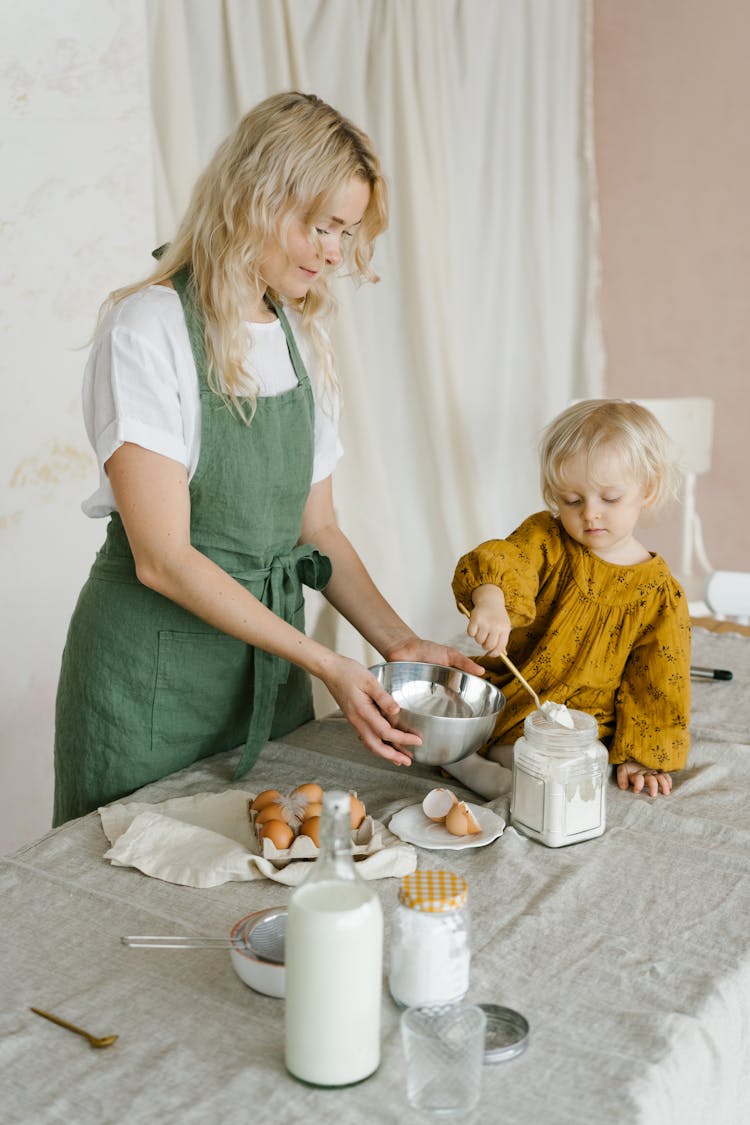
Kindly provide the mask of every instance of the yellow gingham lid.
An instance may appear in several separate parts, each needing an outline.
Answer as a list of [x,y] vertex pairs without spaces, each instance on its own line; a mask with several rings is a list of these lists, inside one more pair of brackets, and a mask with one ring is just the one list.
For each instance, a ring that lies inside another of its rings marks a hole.
[[418,870],[402,878],[399,893],[400,902],[410,908],[424,912],[446,912],[458,909],[463,906],[467,898],[468,888],[466,880],[454,872],[443,870]]

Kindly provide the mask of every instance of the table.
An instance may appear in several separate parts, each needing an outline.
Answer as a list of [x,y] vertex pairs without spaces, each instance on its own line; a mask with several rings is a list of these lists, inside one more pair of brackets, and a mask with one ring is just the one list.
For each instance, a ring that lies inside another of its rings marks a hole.
[[[492,846],[455,852],[419,851],[420,866],[451,867],[469,880],[474,952],[469,1000],[503,1004],[523,1012],[531,1025],[529,1047],[519,1058],[484,1069],[481,1108],[472,1119],[521,1125],[691,1125],[738,1125],[750,1120],[750,639],[696,629],[692,663],[733,669],[732,682],[693,682],[692,754],[669,799],[651,799],[607,788],[607,829],[602,838],[551,850],[509,828]],[[170,932],[225,935],[235,920],[255,909],[287,902],[289,888],[264,880],[200,890],[160,882],[102,859],[107,845],[97,813],[63,826],[2,860],[0,882],[4,961],[0,1013],[0,1118],[10,1123],[172,1123],[191,1125],[335,1121],[350,1125],[425,1120],[407,1108],[397,1011],[384,988],[381,1067],[368,1081],[344,1090],[319,1090],[297,1083],[283,1067],[283,1002],[256,994],[238,981],[225,950],[129,950],[119,943],[121,934]],[[325,787],[356,788],[372,814],[383,821],[441,781],[426,767],[396,768],[364,751],[343,719],[327,717],[267,745],[254,771],[237,785],[255,791],[316,779]],[[217,756],[138,792],[133,799],[161,802],[169,797],[220,790],[229,784],[236,754]],[[30,1004],[55,1012],[97,1034],[119,1033],[118,1044],[102,1052],[29,1012]],[[396,901],[397,880],[376,881],[387,923]],[[492,803],[507,820],[508,797]]]

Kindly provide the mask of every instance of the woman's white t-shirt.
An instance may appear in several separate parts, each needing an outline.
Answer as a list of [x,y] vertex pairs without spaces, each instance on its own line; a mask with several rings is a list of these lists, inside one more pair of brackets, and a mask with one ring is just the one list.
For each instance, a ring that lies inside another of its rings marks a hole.
[[[154,285],[123,299],[107,314],[87,360],[82,391],[84,422],[99,465],[100,479],[98,488],[81,506],[88,517],[103,517],[118,509],[103,465],[122,443],[133,443],[185,465],[190,480],[198,465],[201,435],[201,410],[197,375],[180,298],[172,288]],[[312,385],[315,402],[313,484],[330,475],[343,451],[339,436],[339,400],[321,402],[316,358],[294,309],[286,312]],[[246,324],[251,341],[245,366],[257,382],[262,396],[275,396],[295,386],[297,382],[280,321]]]

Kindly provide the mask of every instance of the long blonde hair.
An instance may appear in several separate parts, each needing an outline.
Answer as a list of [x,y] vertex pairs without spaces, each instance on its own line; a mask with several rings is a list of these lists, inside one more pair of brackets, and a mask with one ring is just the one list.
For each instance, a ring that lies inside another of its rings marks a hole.
[[[270,96],[247,113],[220,147],[194,186],[191,200],[175,237],[148,278],[113,292],[103,307],[103,312],[130,294],[167,280],[178,270],[189,265],[197,298],[205,318],[205,341],[209,364],[209,385],[246,421],[251,421],[257,397],[257,384],[248,394],[248,374],[243,368],[248,342],[243,323],[248,304],[256,302],[267,289],[258,272],[269,239],[277,239],[283,247],[290,224],[296,219],[310,224],[311,237],[315,238],[314,225],[336,193],[355,176],[370,185],[370,198],[362,220],[342,249],[346,270],[358,282],[379,280],[371,265],[375,238],[388,226],[388,188],[368,136],[317,96],[293,91]],[[335,385],[330,349],[320,321],[335,307],[328,271],[323,271],[304,297],[286,302],[300,312],[320,360],[323,392],[330,392]],[[269,290],[269,296],[280,303],[280,295]]]
[[541,443],[541,485],[544,501],[553,513],[558,513],[557,497],[565,488],[563,471],[565,463],[573,456],[583,454],[588,465],[603,448],[614,450],[620,457],[623,465],[650,496],[650,508],[654,512],[677,494],[679,475],[670,439],[652,412],[637,403],[619,399],[591,399],[574,403],[554,419],[544,431]]

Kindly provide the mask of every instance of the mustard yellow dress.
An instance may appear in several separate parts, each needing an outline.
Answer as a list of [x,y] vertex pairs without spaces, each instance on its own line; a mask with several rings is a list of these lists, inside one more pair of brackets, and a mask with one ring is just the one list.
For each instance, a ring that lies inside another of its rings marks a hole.
[[[459,559],[452,582],[457,602],[471,608],[473,591],[482,584],[496,584],[502,589],[513,628],[507,653],[540,697],[592,714],[598,721],[600,738],[607,744],[612,765],[632,759],[649,768],[671,771],[685,767],[689,748],[690,666],[690,624],[686,595],[660,555],[630,567],[607,563],[569,537],[559,520],[546,511],[531,516],[505,540],[489,540]],[[502,689],[507,700],[489,743],[511,743],[523,733],[523,719],[535,707],[532,699],[499,659],[480,658],[490,679]]]

